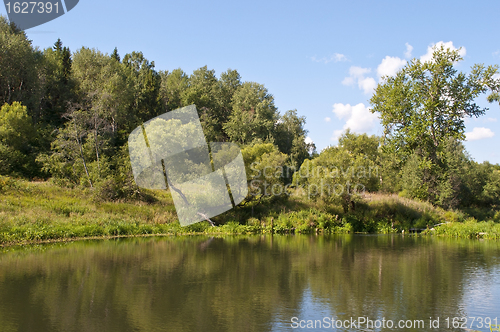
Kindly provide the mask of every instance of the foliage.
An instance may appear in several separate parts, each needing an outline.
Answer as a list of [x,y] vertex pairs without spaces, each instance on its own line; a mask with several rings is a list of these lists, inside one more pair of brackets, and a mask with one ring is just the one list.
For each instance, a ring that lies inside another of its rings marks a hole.
[[279,151],[277,147],[271,143],[255,143],[242,149],[242,153],[245,163],[247,178],[249,185],[249,199],[260,199],[264,197],[278,196],[287,195],[287,191],[284,182],[288,169],[285,164],[288,157]]
[[472,67],[469,75],[459,72],[453,66],[462,59],[458,51],[442,48],[434,50],[432,61],[422,62],[417,59],[413,60],[393,77],[386,77],[384,82],[380,83],[370,101],[373,106],[372,112],[379,113],[385,130],[384,137],[388,148],[399,153],[403,158],[413,153],[418,152],[424,156],[431,158],[432,162],[437,162],[437,154],[442,144],[450,137],[460,140],[464,140],[464,117],[481,116],[487,109],[481,108],[473,102],[475,98],[489,89],[495,90],[500,88],[500,81],[493,78],[499,67],[491,66],[486,68],[482,65],[477,64]]
[[282,115],[277,122],[275,132],[275,141],[281,152],[282,152],[289,156],[290,160],[290,165],[296,169],[303,163],[306,158],[307,160],[316,149],[313,143],[306,143],[307,130],[304,128],[306,121],[305,117],[297,115],[297,110],[289,110]]
[[41,122],[57,127],[61,126],[64,122],[64,116],[68,102],[75,102],[75,82],[71,74],[72,60],[69,48],[63,46],[59,38],[52,48],[44,49],[43,56],[43,67],[40,73],[43,75],[44,89],[40,105],[40,112],[39,116]]
[[37,120],[42,81],[40,81],[39,70],[42,61],[41,53],[33,48],[25,33],[19,30],[13,25],[9,24],[7,20],[4,16],[0,16],[0,100],[1,104],[10,104],[16,101],[21,103],[27,107],[30,116],[33,116]]
[[232,141],[242,144],[247,144],[252,143],[255,139],[268,140],[273,140],[274,126],[278,118],[277,110],[274,104],[274,99],[263,85],[252,82],[245,82],[235,91],[232,100],[233,111],[229,118],[229,121],[222,126],[224,130]]
[[340,204],[346,213],[349,209],[355,210],[355,202],[364,191],[374,191],[378,189],[379,181],[377,158],[378,139],[373,136],[357,135],[348,131],[339,138],[339,147],[330,147],[324,150],[314,159],[305,161],[299,170],[294,176],[294,184],[303,188],[307,193],[308,198],[315,199],[321,199],[326,202]]
[[457,144],[465,138],[464,132],[465,128],[464,118],[483,115],[487,108],[480,108],[475,102],[476,97],[490,90],[496,92],[500,87],[500,80],[494,78],[499,66],[485,66],[481,64],[474,65],[469,74],[458,72],[453,66],[462,59],[458,50],[450,50],[442,47],[434,49],[432,60],[425,62],[414,59],[393,77],[387,77],[378,85],[375,93],[370,101],[373,106],[372,112],[379,112],[384,130],[383,150],[398,157],[400,166],[409,163],[403,172],[403,187],[414,197],[419,197],[440,205],[454,207],[460,203],[461,178],[456,172],[462,162],[448,160],[454,156],[449,150],[453,144],[460,150]]
[[31,118],[28,114],[26,106],[24,106],[19,102],[14,102],[10,105],[5,103],[0,110],[0,174],[7,175],[26,176],[35,175],[37,166],[33,157],[33,153],[35,150],[34,144],[37,137]]
[[475,238],[496,239],[500,239],[500,224],[495,223],[492,221],[487,221],[479,222],[473,218],[468,218],[465,222],[461,223],[454,222],[441,225],[434,228],[435,229],[427,232],[430,234],[441,236],[448,236],[460,238]]

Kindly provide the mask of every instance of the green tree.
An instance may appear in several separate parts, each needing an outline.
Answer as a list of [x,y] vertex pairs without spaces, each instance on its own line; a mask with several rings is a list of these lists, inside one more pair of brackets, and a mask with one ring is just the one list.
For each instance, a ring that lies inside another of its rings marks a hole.
[[324,150],[315,158],[311,160],[305,160],[298,172],[294,173],[294,184],[302,188],[309,199],[320,199],[326,202],[340,205],[346,214],[349,210],[355,210],[355,203],[365,191],[374,191],[378,189],[379,180],[378,167],[365,153],[353,153],[341,146],[337,147],[330,147]]
[[373,107],[372,112],[379,113],[384,129],[383,147],[387,152],[396,154],[403,165],[413,153],[418,154],[423,184],[427,186],[426,198],[433,202],[439,202],[439,188],[443,179],[440,175],[447,172],[444,149],[449,139],[461,141],[465,139],[464,131],[465,129],[464,118],[483,115],[487,109],[479,107],[474,101],[477,96],[490,90],[497,92],[500,88],[500,80],[493,79],[498,70],[498,66],[485,66],[481,64],[474,64],[469,74],[458,72],[453,65],[462,60],[459,51],[447,49],[443,47],[434,49],[432,60],[425,62],[414,59],[393,77],[386,77],[378,86],[370,101]]
[[39,117],[39,109],[40,99],[42,94],[39,74],[42,61],[42,54],[33,48],[30,41],[24,32],[16,28],[14,24],[9,24],[5,17],[0,16],[0,104],[6,103],[10,104],[17,100],[27,107],[28,112],[33,118],[36,123]]
[[129,112],[134,102],[135,88],[128,79],[127,72],[125,68],[118,62],[106,55],[94,49],[83,48],[73,54],[72,75],[76,83],[79,103],[81,107],[76,107],[72,109],[86,110],[92,113],[94,129],[99,130],[101,128],[112,133],[112,135],[116,135],[119,129],[127,128],[127,123],[131,122],[134,126],[137,122],[137,114]]
[[67,120],[63,126],[58,129],[57,139],[52,143],[51,154],[40,155],[39,159],[44,165],[44,170],[49,172],[56,178],[69,181],[71,183],[92,186],[96,183],[105,179],[113,166],[109,159],[116,149],[118,131],[128,128],[127,124],[137,122],[137,115],[128,113],[133,103],[134,92],[127,75],[127,67],[99,51],[83,48],[73,54],[72,76],[76,86],[76,97],[79,102],[74,102],[68,105],[65,116]]
[[154,69],[154,62],[149,62],[141,52],[134,52],[125,55],[122,62],[125,67],[126,68],[133,94],[133,102],[131,105],[130,113],[134,114],[141,121],[146,121],[163,113],[164,109],[161,104],[160,91],[161,81],[161,77]]
[[215,74],[215,70],[210,70],[205,66],[193,71],[188,80],[188,87],[182,92],[181,97],[183,106],[194,104],[196,105],[205,134],[209,141],[225,141],[227,137],[223,134],[222,127],[224,120],[224,112],[221,106],[221,86]]
[[244,82],[235,92],[232,100],[233,110],[228,122],[223,125],[223,129],[232,141],[242,144],[248,144],[257,139],[264,141],[269,140],[274,140],[274,130],[278,117],[277,109],[274,104],[274,98],[263,85],[253,82]]
[[[218,99],[220,110],[218,119],[220,123],[224,123],[228,121],[230,116],[232,112],[232,102],[234,94],[241,85],[241,78],[239,73],[235,70],[228,69],[228,70],[220,75],[219,84],[219,94]],[[222,127],[220,127],[220,128],[222,132]]]
[[184,91],[188,88],[188,75],[179,68],[171,72],[165,71],[160,71],[161,82],[160,91],[160,96],[166,111],[171,111],[188,105],[183,105],[182,99],[182,95]]
[[275,141],[281,151],[289,156],[291,166],[297,169],[302,164],[304,160],[310,157],[310,152],[315,150],[315,147],[313,143],[306,143],[307,130],[304,128],[306,121],[304,116],[299,117],[296,110],[288,110],[284,115],[280,116],[275,129]]
[[183,106],[188,105],[195,104],[200,115],[204,112],[214,113],[217,118],[218,108],[218,104],[216,96],[219,94],[219,87],[217,78],[214,70],[208,70],[207,66],[205,66],[193,71],[193,74],[189,76],[187,89],[184,90],[181,97]]
[[117,47],[115,47],[112,54],[111,53],[111,58],[112,58],[119,62],[121,61],[121,59],[118,52]]
[[36,169],[33,144],[36,136],[31,117],[28,115],[27,108],[18,102],[14,102],[10,105],[5,103],[0,110],[0,175],[7,175],[28,176],[36,174]]
[[364,155],[369,159],[374,162],[378,161],[379,156],[379,152],[380,138],[374,135],[370,136],[366,134],[357,134],[350,131],[348,128],[339,138],[339,146],[345,149],[355,156],[360,154]]
[[71,75],[71,68],[72,62],[69,48],[63,47],[60,39],[58,39],[52,48],[46,49],[43,54],[44,64],[44,94],[41,102],[40,111],[40,116],[42,122],[58,127],[64,122],[63,114],[64,115],[69,102],[74,102],[74,91],[75,85]]
[[287,155],[281,153],[275,145],[271,143],[256,143],[242,148],[242,154],[244,159],[249,187],[249,195],[247,199],[261,199],[266,197],[279,196],[286,196],[287,192],[284,182],[288,169],[284,166],[287,160]]

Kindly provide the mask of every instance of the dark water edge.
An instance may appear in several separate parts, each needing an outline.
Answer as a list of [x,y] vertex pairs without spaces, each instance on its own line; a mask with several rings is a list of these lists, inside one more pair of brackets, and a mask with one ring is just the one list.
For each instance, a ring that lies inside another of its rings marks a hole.
[[[258,235],[217,237],[195,236],[121,239],[40,245],[8,250],[0,254],[0,331],[293,331],[314,321],[317,327],[304,330],[361,331],[361,327],[333,329],[327,324],[332,319],[352,322],[360,317],[374,321],[424,321],[424,328],[368,328],[373,331],[465,331],[457,326],[465,326],[481,331],[489,331],[485,323],[485,318],[500,319],[500,242],[392,235]],[[430,328],[430,322],[439,318],[439,328]],[[482,329],[477,322],[481,317],[483,322]]]

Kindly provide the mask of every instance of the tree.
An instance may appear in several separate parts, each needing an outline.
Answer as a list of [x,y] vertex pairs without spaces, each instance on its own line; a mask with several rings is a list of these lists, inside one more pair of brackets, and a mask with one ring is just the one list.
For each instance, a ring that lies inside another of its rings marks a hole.
[[[219,84],[219,96],[218,101],[220,109],[219,118],[219,123],[224,123],[228,121],[230,116],[232,112],[232,100],[234,95],[237,90],[241,85],[241,78],[239,73],[235,70],[228,69],[228,70],[220,75]],[[222,127],[220,127],[220,128],[222,132]]]
[[219,87],[217,78],[214,70],[208,70],[207,66],[205,66],[193,71],[193,73],[188,80],[188,87],[183,91],[181,99],[182,99],[183,106],[195,104],[200,115],[207,111],[216,115],[217,117],[218,109],[217,97]]
[[[149,62],[141,52],[134,52],[125,55],[122,62],[125,67],[129,79],[129,83],[132,88],[133,96],[133,101],[131,105],[130,113],[135,114],[140,121],[146,121],[163,113],[164,109],[161,104],[160,93],[159,95],[161,81],[160,75],[154,70],[154,62]],[[114,59],[113,54],[111,57]]]
[[0,16],[0,104],[6,103],[10,104],[15,101],[21,102],[27,109],[29,114],[33,117],[36,123],[38,120],[38,113],[41,95],[41,87],[39,74],[42,57],[41,53],[33,48],[25,33],[17,29],[14,24],[9,24],[5,17]]
[[374,135],[370,136],[366,134],[357,134],[350,131],[348,128],[339,138],[339,146],[345,149],[355,156],[360,154],[364,155],[373,162],[377,161],[379,154],[379,150],[380,138]]
[[33,126],[31,117],[27,114],[27,108],[18,102],[14,102],[10,105],[5,103],[0,110],[0,174],[5,175],[33,175],[35,167],[35,158],[33,154],[33,142],[36,134]]
[[275,129],[275,141],[281,152],[290,156],[290,165],[296,169],[303,163],[303,161],[310,156],[309,152],[315,149],[314,143],[306,143],[307,130],[304,128],[306,121],[304,116],[299,117],[297,114],[297,110],[288,110],[284,115],[280,116]]
[[378,189],[379,180],[378,167],[375,162],[368,156],[372,153],[371,151],[367,154],[362,151],[368,150],[361,146],[360,149],[354,149],[350,150],[354,144],[346,144],[349,142],[361,142],[366,137],[348,132],[341,137],[339,141],[343,142],[346,146],[330,147],[324,150],[315,158],[311,160],[305,160],[299,171],[294,174],[294,184],[303,189],[310,199],[320,199],[329,203],[335,203],[341,205],[345,213],[355,209],[355,203],[361,193],[368,191],[374,191]]
[[69,48],[63,47],[60,39],[58,39],[52,48],[46,49],[43,54],[44,64],[44,93],[40,107],[40,119],[45,123],[58,127],[64,122],[63,116],[66,111],[69,102],[74,102],[74,81],[71,76],[71,67],[72,63],[71,54]]
[[127,114],[133,102],[133,87],[128,79],[126,67],[114,59],[98,51],[85,48],[74,53],[71,77],[74,81],[76,86],[76,97],[78,101],[68,105],[67,111],[64,115],[67,121],[58,129],[57,136],[51,147],[52,151],[51,155],[42,155],[38,158],[44,165],[44,170],[48,171],[57,178],[69,180],[73,184],[79,183],[92,186],[97,182],[106,178],[109,174],[111,165],[109,159],[115,148],[119,129],[125,129],[128,122],[137,123],[137,114]]
[[93,49],[83,48],[74,53],[73,57],[72,76],[75,80],[77,93],[80,106],[74,109],[83,109],[93,113],[94,123],[94,128],[102,127],[110,131],[112,135],[116,135],[119,129],[123,129],[127,123],[131,122],[134,126],[137,122],[137,116],[135,112],[131,114],[130,110],[134,101],[135,93],[134,87],[128,79],[128,72],[121,64],[110,57]]
[[465,129],[464,118],[482,116],[488,108],[481,108],[473,102],[477,96],[490,90],[495,92],[500,90],[500,80],[494,78],[499,66],[485,66],[481,64],[475,64],[468,75],[453,68],[455,64],[463,59],[457,50],[444,49],[442,45],[440,49],[435,47],[432,59],[426,62],[414,59],[393,77],[385,77],[383,82],[379,83],[373,96],[370,101],[373,107],[372,112],[379,113],[384,128],[383,147],[387,152],[396,154],[399,158],[401,165],[405,163],[409,156],[415,153],[419,155],[420,166],[423,170],[422,181],[428,188],[426,198],[434,202],[439,200],[439,187],[442,179],[441,175],[447,171],[443,151],[449,139],[461,141],[465,139]]
[[287,156],[279,151],[277,147],[271,143],[256,143],[242,148],[242,153],[245,163],[248,185],[249,183],[249,196],[247,196],[247,201],[257,197],[260,200],[265,197],[278,196],[283,196],[287,194],[286,186],[284,186],[284,179],[288,170],[285,166]]
[[188,105],[183,105],[182,99],[182,95],[184,91],[188,88],[188,77],[185,72],[178,68],[171,72],[165,71],[160,71],[161,82],[160,91],[160,96],[164,107],[167,111],[171,111]]
[[278,117],[277,109],[274,104],[274,98],[263,85],[253,82],[246,82],[237,88],[233,96],[232,102],[233,110],[228,122],[223,125],[223,129],[232,141],[242,144],[248,144],[257,139],[264,141],[274,139],[274,130]]
[[112,54],[111,53],[111,58],[112,58],[119,62],[121,61],[117,48],[118,47],[115,47]]

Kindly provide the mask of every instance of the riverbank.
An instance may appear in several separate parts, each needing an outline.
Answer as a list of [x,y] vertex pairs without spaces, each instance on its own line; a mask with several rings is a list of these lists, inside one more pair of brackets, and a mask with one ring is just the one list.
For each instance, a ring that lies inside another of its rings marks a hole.
[[469,214],[458,211],[446,211],[435,207],[428,203],[415,201],[395,195],[369,194],[356,204],[355,210],[344,214],[341,208],[307,200],[304,196],[294,193],[287,199],[275,199],[269,202],[240,206],[212,219],[217,226],[212,228],[207,221],[184,227],[179,225],[170,193],[160,191],[145,191],[142,200],[110,202],[96,200],[91,189],[60,187],[50,182],[31,182],[3,177],[0,186],[0,245],[9,245],[72,240],[87,238],[101,238],[134,236],[201,234],[315,233],[350,233],[354,232],[377,233],[398,233],[425,229],[424,234],[470,238],[500,239],[499,213],[480,211],[486,218],[479,222]]

